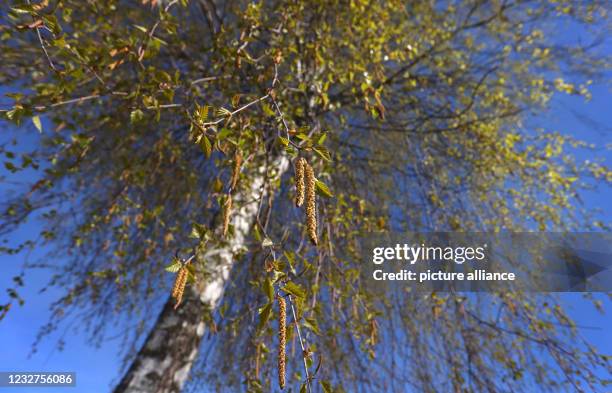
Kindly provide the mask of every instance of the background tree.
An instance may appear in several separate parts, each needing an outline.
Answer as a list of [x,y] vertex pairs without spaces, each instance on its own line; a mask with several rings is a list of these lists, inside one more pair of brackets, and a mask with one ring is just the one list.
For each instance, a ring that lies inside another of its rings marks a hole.
[[[395,230],[556,230],[591,229],[597,226],[579,206],[579,188],[592,178],[610,182],[610,171],[597,163],[578,163],[570,151],[590,146],[565,135],[523,126],[526,118],[545,109],[553,93],[588,95],[588,85],[608,70],[609,61],[597,48],[610,26],[608,1],[561,1],[271,1],[267,2],[175,1],[14,1],[1,8],[2,84],[14,90],[1,110],[4,118],[20,125],[31,118],[40,135],[30,153],[18,154],[4,143],[5,167],[16,174],[33,167],[41,177],[3,201],[0,233],[7,235],[33,216],[45,222],[39,236],[4,253],[52,242],[64,263],[39,263],[26,268],[50,268],[50,284],[66,291],[53,305],[53,319],[40,331],[43,338],[72,316],[99,341],[108,324],[125,323],[127,371],[116,392],[197,390],[203,383],[227,390],[268,391],[276,382],[277,332],[275,294],[288,294],[287,386],[328,391],[404,391],[407,385],[418,391],[525,391],[537,385],[543,391],[599,390],[611,360],[586,343],[554,297],[513,294],[478,295],[397,293],[389,299],[376,298],[360,281],[355,247],[361,232]],[[317,246],[308,242],[312,235],[303,208],[295,208],[291,164],[304,156],[316,175]],[[590,32],[588,44],[557,37],[560,23]],[[169,298],[174,274],[183,270],[189,282]],[[200,353],[204,334],[215,336],[207,351]]]

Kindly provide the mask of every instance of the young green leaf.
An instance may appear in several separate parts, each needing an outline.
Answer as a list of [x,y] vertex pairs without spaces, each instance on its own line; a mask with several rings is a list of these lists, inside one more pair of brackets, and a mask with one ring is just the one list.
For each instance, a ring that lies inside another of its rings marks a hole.
[[330,393],[334,392],[332,390],[331,384],[327,381],[321,380],[320,383],[324,393]]
[[264,292],[265,292],[270,302],[273,302],[274,298],[274,288],[271,280],[269,279],[271,278],[266,278],[263,285]]
[[202,224],[194,223],[191,230],[190,237],[196,239],[203,239],[205,236],[207,232],[207,228],[203,225]]
[[206,105],[205,106],[201,106],[197,105],[196,108],[196,114],[199,121],[203,123],[207,121],[208,119],[210,107]]
[[260,319],[257,327],[257,331],[261,331],[263,329],[270,318],[272,313],[272,303],[268,303],[268,304],[261,308],[259,310]]
[[306,295],[305,290],[300,286],[291,281],[288,281],[281,289],[287,293],[288,293],[300,298],[304,298]]
[[210,158],[210,157],[212,153],[212,145],[210,141],[206,135],[202,135],[200,142],[200,146],[202,149],[204,153],[206,158]]
[[172,262],[165,267],[165,269],[167,272],[174,273],[178,272],[181,266],[181,262],[180,260],[175,258]]
[[215,112],[216,117],[222,117],[231,116],[231,111],[223,107],[219,107]]
[[332,161],[331,156],[328,150],[323,146],[315,146],[317,147],[313,147],[313,151],[315,151],[320,157],[326,161],[330,162]]
[[35,116],[31,118],[34,125],[39,132],[40,133],[42,133],[42,126],[41,121],[39,116]]
[[186,266],[187,272],[188,270],[188,275],[187,277],[188,283],[193,284],[196,282],[196,274],[195,267],[193,264],[189,264]]
[[137,110],[133,110],[130,114],[130,121],[133,125],[142,121],[144,117],[144,113],[139,109],[135,109]]
[[304,322],[304,326],[310,330],[317,335],[321,335],[320,329],[319,329],[317,320],[313,318],[305,318]]
[[323,145],[323,144],[325,141],[327,137],[327,135],[328,134],[324,133],[318,138],[317,143],[317,145]]
[[320,192],[319,193],[326,197],[333,198],[333,195],[329,189],[326,184],[325,184],[319,180],[315,180],[316,189]]

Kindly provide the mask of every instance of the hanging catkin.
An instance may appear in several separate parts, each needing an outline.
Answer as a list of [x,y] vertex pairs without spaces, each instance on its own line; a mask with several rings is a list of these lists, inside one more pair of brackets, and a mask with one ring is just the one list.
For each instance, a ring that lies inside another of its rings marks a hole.
[[305,186],[304,181],[304,171],[306,163],[305,159],[303,157],[299,157],[295,162],[295,178],[296,192],[295,203],[299,208],[303,204],[304,200],[304,190]]
[[232,198],[231,194],[227,194],[223,210],[223,236],[226,237],[229,227],[231,216],[232,202]]
[[278,360],[278,373],[279,383],[280,389],[284,389],[285,385],[286,363],[286,302],[284,298],[278,295],[279,311],[279,337]]
[[181,303],[187,281],[188,271],[186,266],[182,266],[177,273],[177,275],[173,287],[172,292],[172,296],[175,300],[175,304],[174,308],[176,309]]
[[305,162],[304,167],[305,196],[306,208],[306,225],[309,238],[314,245],[318,244],[317,229],[316,204],[315,193],[315,180],[313,168],[309,164]]
[[230,187],[233,191],[234,190],[236,186],[239,179],[241,166],[242,164],[242,156],[239,151],[237,151],[234,157],[234,159],[232,171],[232,175],[230,183]]

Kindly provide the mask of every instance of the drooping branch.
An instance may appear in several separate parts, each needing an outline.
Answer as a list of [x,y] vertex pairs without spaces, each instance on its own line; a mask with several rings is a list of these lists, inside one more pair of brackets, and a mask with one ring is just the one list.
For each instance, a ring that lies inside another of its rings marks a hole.
[[[258,204],[251,202],[257,200],[266,179],[280,178],[289,166],[289,161],[283,154],[273,158],[271,168],[256,168],[250,178],[249,186],[236,196],[235,206],[239,206],[232,216],[233,232],[227,241],[219,246],[205,250],[199,259],[204,261],[205,281],[196,283],[187,292],[182,304],[175,314],[173,299],[168,299],[156,323],[126,374],[114,390],[115,393],[140,392],[179,393],[188,378],[190,369],[199,351],[200,342],[207,326],[201,317],[207,312],[213,312],[221,302],[227,284],[231,279],[231,272],[237,254],[242,250],[258,212]],[[265,172],[272,171],[272,176]]]

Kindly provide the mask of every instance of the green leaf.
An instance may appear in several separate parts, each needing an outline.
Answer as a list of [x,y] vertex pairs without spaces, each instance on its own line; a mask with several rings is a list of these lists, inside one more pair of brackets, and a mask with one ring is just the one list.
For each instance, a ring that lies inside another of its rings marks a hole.
[[261,102],[261,107],[266,115],[271,117],[276,115],[274,111],[267,103],[263,102],[262,104]]
[[191,230],[190,237],[196,239],[202,239],[206,236],[207,232],[207,228],[203,225],[202,224],[194,223]]
[[173,273],[177,273],[181,266],[182,265],[180,260],[176,258],[164,268],[168,272]]
[[188,283],[193,284],[196,282],[196,275],[195,266],[192,264],[188,264],[186,267],[186,268],[188,272],[187,279]]
[[40,133],[42,133],[42,126],[41,121],[39,116],[35,116],[31,118],[34,125],[39,132]]
[[316,356],[318,357],[318,361],[317,366],[315,370],[312,374],[312,377],[315,377],[318,373],[322,365],[322,357],[320,356]]
[[325,393],[332,393],[332,389],[331,384],[327,381],[322,380],[321,379],[320,384],[324,392]]
[[307,392],[306,388],[307,384],[305,383],[304,382],[301,386],[300,391],[300,393],[305,393]]
[[134,27],[143,32],[148,34],[148,32],[147,28],[146,28],[142,26],[138,25],[135,24]]
[[33,6],[29,5],[21,5],[19,6],[11,7],[11,10],[17,13],[21,14],[25,14],[33,12]]
[[317,335],[321,334],[318,324],[317,320],[313,318],[305,318],[304,322],[303,323],[305,327],[309,329],[314,333]]
[[273,244],[272,240],[267,237],[265,237],[261,244],[262,248],[269,247],[273,246]]
[[137,110],[133,110],[130,114],[130,121],[133,125],[142,121],[144,117],[144,113],[139,109],[135,109]]
[[325,141],[327,137],[327,135],[328,134],[324,133],[318,138],[317,143],[317,145],[323,145],[323,144]]
[[289,139],[285,138],[286,137],[281,137],[279,136],[278,138],[280,141],[282,145],[287,146],[289,145]]
[[224,127],[216,134],[216,138],[219,140],[222,140],[226,138],[232,134],[232,131],[229,129]]
[[202,135],[201,138],[200,142],[200,146],[202,149],[204,153],[206,158],[210,158],[210,157],[212,153],[212,145],[210,141],[206,135]]
[[264,292],[265,292],[270,302],[272,302],[274,298],[274,288],[271,280],[269,279],[271,278],[266,278],[263,285]]
[[7,119],[12,120],[19,124],[20,122],[21,117],[25,114],[25,112],[24,108],[20,105],[15,105],[13,109],[6,112],[5,115]]
[[261,234],[258,225],[254,225],[253,228],[253,235],[256,241],[261,241]]
[[268,321],[269,320],[272,313],[272,303],[268,303],[268,304],[261,308],[259,310],[260,319],[257,327],[257,331],[261,331],[265,326]]
[[207,121],[209,116],[210,108],[210,106],[204,105],[205,106],[200,106],[196,104],[196,117],[197,115],[199,121],[203,123]]
[[321,194],[324,196],[331,198],[333,198],[333,195],[329,189],[324,183],[319,180],[315,180],[316,188],[319,192]]
[[297,297],[301,298],[305,298],[306,294],[305,290],[300,286],[291,281],[288,281],[282,288],[282,290]]
[[44,16],[43,17],[44,25],[55,35],[57,35],[61,33],[61,29],[57,19],[54,15],[46,15]]
[[218,177],[214,180],[213,184],[213,188],[214,192],[219,193],[222,191],[224,185],[220,178]]
[[11,173],[15,173],[17,171],[17,167],[12,163],[8,161],[7,160],[4,164],[5,168],[11,172]]
[[312,148],[320,157],[326,161],[330,162],[332,161],[331,156],[329,152],[326,147],[321,146],[317,146]]
[[231,111],[223,107],[220,107],[216,109],[215,113],[216,117],[224,117],[231,116]]

